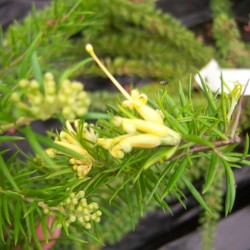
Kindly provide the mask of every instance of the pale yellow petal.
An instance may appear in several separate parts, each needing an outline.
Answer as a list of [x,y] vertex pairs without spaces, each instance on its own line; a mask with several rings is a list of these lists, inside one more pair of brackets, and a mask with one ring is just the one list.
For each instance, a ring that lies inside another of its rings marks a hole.
[[124,143],[130,144],[132,148],[153,148],[158,146],[161,144],[161,140],[159,136],[157,136],[149,134],[136,134],[138,135],[133,135],[127,138],[122,140],[120,143],[122,145],[124,145]]
[[136,110],[141,116],[144,120],[152,122],[157,124],[162,125],[164,124],[163,118],[160,113],[155,110],[149,106],[147,105],[143,105],[141,106],[135,107]]

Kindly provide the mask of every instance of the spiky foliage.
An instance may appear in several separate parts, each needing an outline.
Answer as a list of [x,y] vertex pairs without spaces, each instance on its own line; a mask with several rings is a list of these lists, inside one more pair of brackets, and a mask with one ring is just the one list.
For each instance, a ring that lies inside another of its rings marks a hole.
[[245,45],[243,41],[242,43],[240,32],[234,19],[231,7],[231,0],[220,0],[218,1],[214,0],[210,3],[213,19],[213,27],[212,29],[218,53],[225,60],[226,64],[231,65],[245,65],[245,67],[249,67],[249,60],[250,52]]
[[[235,124],[228,120],[227,114],[231,112],[232,104],[231,99],[236,97],[223,94],[220,99],[213,95],[203,82],[204,91],[208,104],[204,109],[193,107],[190,84],[188,97],[185,95],[180,84],[179,91],[180,102],[176,103],[168,94],[167,88],[162,89],[154,100],[149,101],[151,109],[159,109],[163,115],[164,125],[169,127],[180,135],[183,142],[177,147],[170,144],[163,144],[159,146],[142,141],[137,141],[137,145],[118,158],[98,142],[98,138],[119,138],[127,133],[125,129],[119,129],[112,119],[100,120],[90,128],[98,134],[93,141],[85,130],[85,126],[78,124],[78,129],[74,130],[67,124],[65,132],[71,135],[62,137],[68,142],[60,143],[54,142],[47,138],[34,133],[29,126],[21,130],[24,136],[30,143],[36,154],[36,158],[27,155],[27,161],[19,161],[14,154],[7,162],[3,160],[4,152],[0,158],[1,168],[1,238],[5,247],[10,248],[14,244],[18,244],[24,247],[34,242],[37,247],[41,247],[35,231],[37,221],[42,221],[44,233],[47,229],[46,217],[48,213],[56,217],[52,232],[57,226],[63,227],[64,231],[69,238],[74,238],[73,234],[80,236],[76,231],[82,232],[82,239],[90,241],[112,241],[105,225],[109,225],[124,214],[123,206],[127,207],[128,215],[134,228],[139,216],[143,214],[151,204],[157,204],[165,210],[171,210],[166,199],[169,195],[176,197],[183,203],[184,197],[180,187],[186,186],[204,209],[211,215],[213,211],[213,206],[208,207],[201,195],[191,182],[188,172],[195,168],[194,160],[206,158],[209,163],[207,167],[204,192],[208,192],[213,184],[218,171],[214,157],[218,158],[220,168],[224,168],[227,184],[227,192],[225,208],[226,215],[230,212],[233,206],[235,195],[235,187],[232,169],[240,164],[250,164],[245,158],[248,152],[247,145],[244,153],[232,153],[233,148],[238,142],[238,138],[235,134]],[[92,158],[92,169],[83,176],[79,176],[71,166],[71,158],[86,161],[86,154],[81,154],[78,148],[84,148]],[[86,220],[79,213],[85,209],[91,210],[88,200],[98,204],[103,215],[101,225],[96,224],[97,218],[94,214],[92,226]],[[124,107],[119,105],[110,111],[113,115],[125,118],[132,121],[136,119],[148,119],[141,114],[128,109],[126,102]],[[41,145],[52,148],[61,153],[52,158],[42,149]],[[79,201],[83,197],[75,195],[84,191],[84,208],[78,211]],[[115,239],[120,237],[124,230],[114,226]],[[21,138],[0,136],[2,141],[11,139],[15,140]],[[144,132],[149,129],[140,127],[138,132]],[[90,232],[82,226],[83,221],[86,228],[93,227]],[[174,149],[175,154],[168,154]],[[146,146],[150,145],[151,149],[147,150]]]

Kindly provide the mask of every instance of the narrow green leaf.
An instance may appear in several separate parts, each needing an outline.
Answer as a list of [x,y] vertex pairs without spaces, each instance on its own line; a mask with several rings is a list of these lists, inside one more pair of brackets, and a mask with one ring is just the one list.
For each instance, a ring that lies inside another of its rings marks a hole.
[[[185,203],[184,203],[182,198],[180,194],[180,190],[178,189],[176,190],[172,190],[172,191],[174,195],[174,197],[178,198],[177,199],[183,207],[185,210],[186,208],[186,207]],[[186,197],[184,197],[185,199],[186,201]]]
[[247,133],[245,139],[244,151],[242,157],[242,159],[245,159],[249,153],[249,137]]
[[23,137],[15,136],[0,136],[0,142],[17,141],[15,140],[24,140],[24,138]]
[[0,153],[0,172],[1,170],[3,174],[10,183],[15,190],[18,191],[19,191],[19,189],[12,175],[9,170],[9,169],[5,163]]
[[36,229],[35,221],[34,220],[34,215],[32,211],[29,215],[30,221],[29,219],[30,223],[30,228],[32,233],[32,237],[36,245],[37,249],[42,250],[43,250],[42,245],[41,247],[41,242],[39,240],[37,236]]
[[241,162],[242,158],[242,154],[240,154],[240,157],[236,157],[225,154],[223,158],[227,161],[230,162],[234,163],[238,163]]
[[48,243],[49,239],[48,241],[48,233],[47,226],[48,228],[47,222],[47,218],[45,214],[43,214],[41,220],[42,230],[44,237],[45,242]]
[[31,175],[32,176],[33,174],[33,177],[35,173],[39,171],[40,170],[33,170],[31,171],[22,173],[24,174],[19,173],[16,177],[15,175],[15,179],[16,181],[21,180],[26,180],[27,176],[29,179]]
[[131,198],[131,194],[130,187],[129,182],[128,184],[124,186],[125,200],[129,210],[129,212],[132,228],[134,231],[136,222],[135,219],[135,211],[134,211],[135,209],[133,205],[135,205],[132,202]]
[[100,173],[98,173],[89,180],[84,187],[84,191],[87,191],[89,189],[94,189],[92,187],[94,186],[96,181],[102,176],[102,175],[101,171]]
[[144,166],[143,166],[141,167],[140,168],[136,174],[135,175],[133,182],[135,183],[138,179],[138,177],[139,179],[144,170]]
[[44,161],[47,165],[47,166],[52,168],[57,169],[57,166],[55,164],[40,145],[37,140],[37,136],[36,135],[32,130],[30,126],[28,125],[23,131],[25,134],[29,142],[32,147],[32,148]]
[[226,140],[228,139],[227,136],[214,127],[214,125],[212,125],[204,120],[205,119],[198,119],[199,121],[211,130],[218,136],[223,139]]
[[110,205],[112,202],[112,201],[115,197],[115,195],[116,197],[118,193],[123,189],[125,185],[131,181],[132,177],[130,177],[126,179],[120,186],[120,187],[117,188],[112,196],[109,201]]
[[213,215],[209,208],[205,202],[200,194],[191,182],[183,175],[181,178],[191,193],[197,201],[202,207],[205,210],[211,215]]
[[5,243],[4,234],[3,226],[4,222],[3,220],[4,216],[2,215],[3,205],[3,197],[4,196],[0,195],[0,239],[1,239],[3,243]]
[[53,0],[53,7],[54,17],[55,19],[58,15],[58,2],[60,1],[56,0]]
[[33,202],[29,208],[27,210],[27,207],[23,217],[25,218],[26,217],[32,212],[36,209],[37,209],[38,205],[37,202]]
[[[77,242],[84,244],[88,243],[89,242],[85,241],[82,239],[71,234],[69,234],[68,237],[70,239]],[[104,244],[102,242],[95,240],[96,241],[102,244]],[[98,239],[96,238],[94,237],[94,239]],[[93,237],[92,238],[93,240]]]
[[142,189],[140,181],[140,178],[136,181],[135,186],[136,184],[135,189],[137,199],[137,203],[140,213],[140,214],[142,217],[144,213],[143,212],[143,208],[142,204],[143,200]]
[[216,170],[216,166],[218,161],[218,157],[216,153],[214,152],[212,152],[210,162],[207,173],[207,175],[205,183],[203,187],[203,194],[206,193],[213,182],[215,176]]
[[109,179],[107,174],[103,174],[103,176],[102,176],[98,179],[97,179],[96,183],[95,181],[93,186],[95,190],[96,189],[101,185],[106,183],[110,180]]
[[9,225],[11,225],[11,221],[10,219],[9,212],[8,201],[9,203],[8,196],[4,194],[3,195],[3,209],[5,217],[6,220]]
[[17,243],[19,238],[21,223],[21,212],[22,204],[20,199],[19,202],[18,200],[15,207],[14,220],[14,236],[15,246]]
[[171,96],[167,94],[167,93],[166,91],[165,100],[166,104],[170,112],[169,113],[175,118],[179,116],[180,112],[179,107],[172,97]]
[[164,170],[160,175],[160,177],[158,181],[156,183],[153,189],[150,194],[149,199],[148,197],[147,203],[151,200],[154,194],[158,188],[160,184],[168,173],[169,173],[170,170],[174,168],[177,162],[178,161],[173,161],[175,162],[172,162],[168,164],[167,165]]
[[226,103],[225,104],[226,100],[226,97],[224,91],[224,86],[225,84],[222,73],[221,75],[221,109],[222,115],[224,126],[224,131],[227,127],[227,118]]
[[39,84],[39,87],[42,94],[45,94],[45,89],[43,81],[43,76],[40,66],[38,57],[36,51],[34,51],[31,56],[31,61],[34,74],[35,78]]
[[2,225],[2,221],[0,217],[0,238],[4,244],[6,243],[4,237],[3,229]]
[[[153,196],[155,200],[164,211],[166,208],[169,209],[169,207],[165,202],[165,201],[161,199],[159,195],[158,195],[156,191]],[[149,192],[150,192],[150,194],[153,189],[152,185],[149,182],[147,178],[145,178],[144,182]]]
[[177,148],[178,148],[178,145],[171,147],[164,147],[160,148],[154,153],[152,152],[151,156],[146,161],[143,166],[143,170],[144,168],[145,170],[156,164],[160,162],[168,159],[175,153]]
[[209,104],[209,106],[214,113],[217,111],[216,105],[214,99],[213,95],[212,95],[211,91],[208,87],[206,83],[202,77],[199,73],[198,71],[199,78],[200,78],[204,93]]
[[226,193],[225,210],[225,215],[227,216],[232,210],[234,204],[236,193],[236,188],[234,175],[232,170],[228,162],[223,159],[221,159],[225,168],[226,178]]
[[240,162],[244,165],[250,166],[250,161],[248,160],[244,160]]
[[188,163],[188,159],[185,157],[179,164],[179,166],[177,166],[174,173],[170,178],[165,189],[161,198],[162,200],[167,194],[168,193],[169,193],[174,186],[182,175],[183,175],[184,172],[186,167],[187,167]]
[[[82,61],[78,63],[72,67],[66,70],[61,76],[59,81],[60,85],[61,83],[64,79],[66,79],[70,77],[78,70],[84,66],[84,65],[93,60],[92,58],[89,58],[85,59]],[[58,87],[60,87],[59,85]]]
[[[26,218],[24,214],[24,216],[26,225],[25,226],[26,231],[27,231],[28,237],[28,241],[30,244],[32,237],[32,235],[30,227],[30,219],[28,215]],[[24,201],[22,201],[22,208],[25,215],[27,213],[27,209],[26,205]]]
[[214,146],[211,142],[206,139],[203,139],[202,137],[195,135],[191,134],[187,134],[183,136],[185,137],[184,138],[189,141],[193,142],[197,144],[202,144],[208,146],[212,148],[214,148]]
[[183,91],[182,85],[180,81],[179,83],[179,92],[180,102],[182,107],[186,107],[187,105],[187,100]]
[[66,221],[62,220],[64,221],[61,221],[62,227],[64,231],[68,238],[69,234],[68,225],[67,226]]
[[72,173],[70,174],[73,174],[73,172],[71,168],[66,168],[68,169],[63,169],[55,172],[45,177],[47,178],[44,179],[50,179],[60,175],[68,174]]
[[39,43],[41,38],[42,38],[42,32],[41,32],[34,38],[33,38],[32,42],[25,52],[23,58],[21,66],[20,64],[19,72],[20,78],[23,78],[27,76],[27,71],[28,71],[30,66],[30,62],[32,54]]
[[93,240],[98,243],[102,245],[104,245],[104,243],[100,240],[102,239],[99,239],[92,234],[90,233],[91,232],[85,229],[80,228],[82,229],[81,230],[84,236],[85,235],[86,235]]
[[162,110],[163,114],[167,121],[171,126],[174,130],[178,130],[179,131],[184,135],[188,133],[188,131],[184,125],[186,123],[180,123],[179,120],[176,119],[166,111],[164,110]]

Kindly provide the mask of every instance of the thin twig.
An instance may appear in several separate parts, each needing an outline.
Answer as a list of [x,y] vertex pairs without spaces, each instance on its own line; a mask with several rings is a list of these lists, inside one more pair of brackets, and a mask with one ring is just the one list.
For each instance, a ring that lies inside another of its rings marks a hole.
[[[170,160],[172,161],[180,158],[190,153],[201,152],[207,151],[209,150],[213,150],[213,148],[208,146],[201,145],[197,145],[184,152],[174,156],[173,157],[168,160]],[[216,148],[232,144],[238,143],[240,142],[240,138],[235,136],[233,137],[235,138],[231,138],[227,140],[214,142],[213,144],[214,148]]]
[[30,123],[35,120],[33,118],[21,117],[19,118],[15,121],[16,122],[1,125],[0,128],[0,134],[13,128],[17,128],[21,126],[30,124]]
[[242,107],[243,97],[248,86],[249,82],[250,79],[249,78],[245,86],[240,98],[238,103],[238,107],[234,123],[233,124],[231,133],[230,138],[234,138],[235,136],[236,130],[238,126],[241,113]]

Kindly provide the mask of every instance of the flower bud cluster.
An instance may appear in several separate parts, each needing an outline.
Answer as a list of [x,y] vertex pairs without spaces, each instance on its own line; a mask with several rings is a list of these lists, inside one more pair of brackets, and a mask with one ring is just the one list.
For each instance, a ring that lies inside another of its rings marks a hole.
[[[69,149],[73,151],[81,154],[84,158],[78,158],[69,156],[69,162],[72,166],[73,170],[77,172],[78,177],[81,178],[85,177],[91,169],[94,161],[93,157],[89,154],[87,149],[83,146],[81,142],[85,139],[86,141],[86,145],[91,148],[96,141],[97,136],[92,127],[86,123],[83,123],[78,120],[74,120],[74,126],[73,128],[69,121],[66,121],[66,126],[65,130],[61,131],[58,138],[56,138],[55,143]],[[66,154],[51,148],[46,151],[49,156],[53,157],[57,154]]]
[[18,84],[18,89],[12,94],[11,98],[18,108],[25,110],[32,117],[39,119],[44,120],[48,119],[57,114],[62,114],[66,119],[73,120],[77,117],[82,116],[87,112],[88,107],[90,103],[90,99],[88,98],[86,93],[83,89],[83,85],[79,82],[73,81],[66,79],[62,81],[59,88],[58,87],[55,81],[53,74],[48,72],[44,75],[43,82],[44,94],[41,90],[39,83],[35,80],[29,80],[25,79],[21,80]]
[[99,223],[101,219],[102,212],[99,209],[99,205],[95,202],[88,203],[86,198],[85,197],[85,192],[83,191],[79,191],[78,193],[72,192],[68,198],[59,205],[59,209],[62,213],[67,215],[66,223],[69,225],[74,222],[78,221],[80,223],[87,229],[91,229],[91,222],[94,222]]
[[[91,229],[91,223],[94,222],[99,223],[101,219],[102,212],[99,209],[99,205],[95,202],[88,203],[87,199],[85,197],[85,193],[84,191],[80,191],[76,193],[74,192],[70,193],[69,197],[67,198],[57,206],[55,207],[50,207],[46,204],[42,202],[38,203],[42,207],[45,214],[55,214],[55,211],[59,211],[61,214],[65,216],[66,224],[68,226],[72,223],[77,221],[83,225],[86,229]],[[59,222],[57,225],[58,229],[62,226]]]

